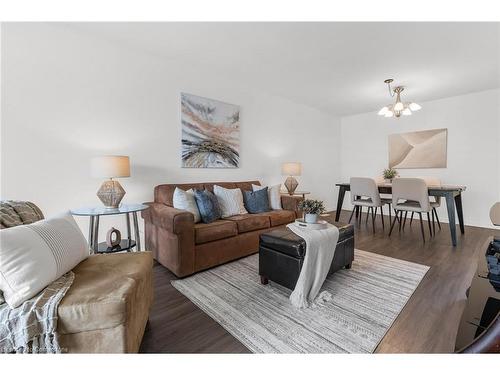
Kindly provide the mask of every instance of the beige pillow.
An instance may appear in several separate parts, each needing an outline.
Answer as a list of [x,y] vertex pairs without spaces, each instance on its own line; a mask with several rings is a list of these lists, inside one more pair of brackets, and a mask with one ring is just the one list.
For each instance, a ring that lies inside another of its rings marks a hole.
[[248,213],[244,205],[242,190],[238,188],[234,189],[227,189],[217,185],[214,185],[214,194],[217,198],[219,205],[221,209],[221,214],[222,218],[228,217],[241,214],[246,214]]
[[87,242],[71,214],[67,213],[56,217],[39,221],[32,224],[3,229],[0,238],[0,290],[3,291],[5,300],[11,308],[15,308],[44,289],[47,285],[75,267],[80,262],[89,256],[89,248]]
[[185,191],[177,187],[176,187],[174,191],[173,198],[173,204],[174,208],[190,211],[194,216],[194,222],[197,223],[201,221],[201,217],[194,195],[193,189],[188,189],[190,190]]

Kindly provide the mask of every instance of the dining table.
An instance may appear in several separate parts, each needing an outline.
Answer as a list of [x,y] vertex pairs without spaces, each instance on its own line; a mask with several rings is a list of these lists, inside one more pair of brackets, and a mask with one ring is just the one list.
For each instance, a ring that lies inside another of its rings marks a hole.
[[[462,202],[462,194],[466,189],[466,187],[461,185],[446,185],[434,186],[428,185],[428,192],[429,196],[439,197],[443,197],[446,202],[451,239],[453,246],[457,245],[456,217],[454,212],[456,211],[458,218],[460,230],[463,235],[465,232]],[[346,191],[350,191],[350,183],[338,183],[335,185],[339,187],[339,192],[337,204],[335,221],[339,220],[342,207]],[[379,192],[382,194],[392,194],[392,184],[387,182],[377,184]],[[358,216],[358,212],[356,210],[356,217]]]

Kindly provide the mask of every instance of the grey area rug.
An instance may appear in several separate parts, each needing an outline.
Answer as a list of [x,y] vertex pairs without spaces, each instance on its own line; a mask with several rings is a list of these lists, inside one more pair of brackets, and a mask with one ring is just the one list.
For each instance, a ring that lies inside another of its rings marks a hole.
[[331,301],[318,301],[309,309],[299,309],[292,306],[288,299],[291,291],[275,283],[261,286],[258,271],[258,254],[247,257],[192,276],[185,279],[172,281],[172,285],[220,324],[251,351],[257,353],[372,353],[385,335],[430,267],[355,249],[355,262],[350,270],[341,270],[328,277],[321,290],[331,292]]

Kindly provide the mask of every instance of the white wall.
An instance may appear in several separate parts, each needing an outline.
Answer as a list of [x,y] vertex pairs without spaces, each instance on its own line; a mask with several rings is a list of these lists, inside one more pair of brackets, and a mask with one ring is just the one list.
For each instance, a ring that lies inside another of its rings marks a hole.
[[[120,181],[127,192],[123,202],[140,202],[152,200],[154,186],[161,183],[216,181],[230,181],[258,179],[265,183],[281,182],[280,165],[286,161],[302,161],[304,174],[299,179],[299,190],[311,190],[313,196],[324,200],[328,207],[333,208],[336,201],[335,183],[340,178],[339,153],[340,119],[317,110],[241,86],[236,79],[232,80],[203,68],[203,61],[191,66],[161,59],[127,47],[81,34],[62,26],[38,24],[2,24],[2,79],[1,198],[6,199],[19,199],[35,201],[48,216],[75,207],[100,204],[95,194],[101,182],[89,176],[90,157],[102,154],[122,154],[131,156],[132,177]],[[241,167],[237,169],[180,169],[180,91],[241,105]],[[108,229],[111,224],[123,229],[123,223],[105,219],[101,229]],[[87,220],[79,220],[86,234]]]
[[[448,128],[448,142],[447,169],[399,169],[401,177],[434,176],[441,178],[442,183],[466,185],[468,190],[462,196],[465,224],[470,225],[490,227],[489,210],[493,203],[500,199],[500,89],[481,92],[422,103],[422,110],[408,117],[386,119],[374,113],[368,113],[341,118],[341,180],[348,181],[351,176],[378,176],[388,165],[388,147],[387,140],[389,134],[429,129]],[[441,220],[447,221],[446,206],[442,205],[439,216]],[[351,197],[346,194],[346,203]]]

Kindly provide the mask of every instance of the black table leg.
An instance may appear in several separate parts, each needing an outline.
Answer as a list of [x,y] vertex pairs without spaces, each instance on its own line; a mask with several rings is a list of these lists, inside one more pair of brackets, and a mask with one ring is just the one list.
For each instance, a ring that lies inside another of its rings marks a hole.
[[130,252],[132,251],[131,247],[131,232],[130,217],[130,213],[126,213],[125,215],[126,215],[127,235],[128,245],[129,249],[126,251]]
[[339,192],[337,205],[336,212],[335,221],[338,222],[339,220],[342,207],[344,199],[346,188],[342,186],[339,187]]
[[464,226],[463,213],[462,204],[461,193],[460,193],[454,197],[456,207],[460,228],[461,233],[464,234],[465,231]]
[[455,212],[455,201],[453,197],[453,193],[451,192],[447,192],[445,197],[446,201],[448,214],[449,224],[452,242],[453,246],[456,246],[457,243],[456,238],[456,233]]

